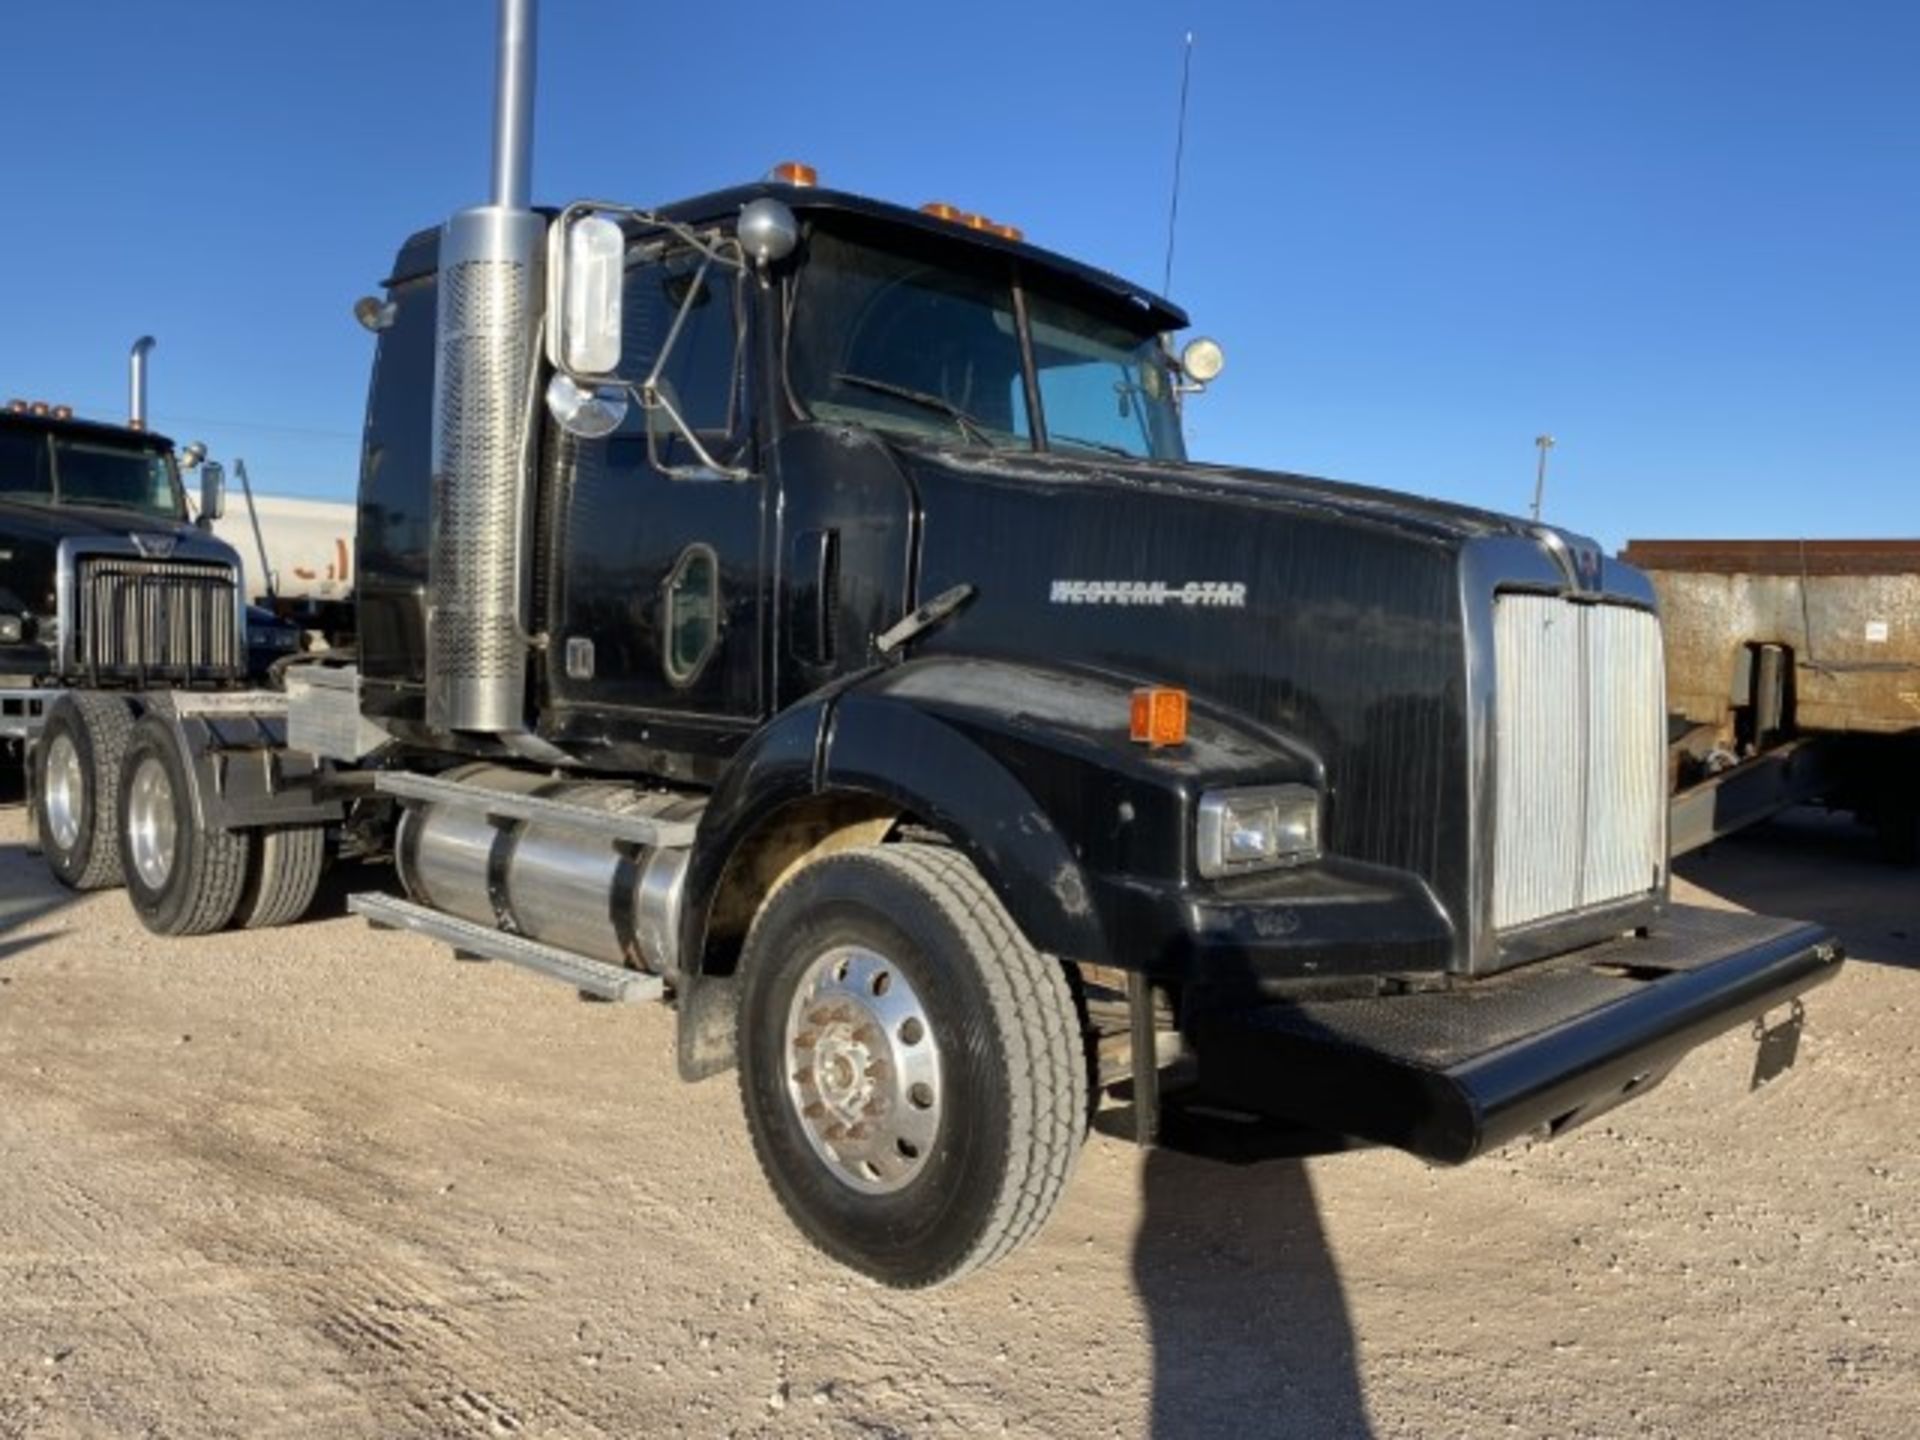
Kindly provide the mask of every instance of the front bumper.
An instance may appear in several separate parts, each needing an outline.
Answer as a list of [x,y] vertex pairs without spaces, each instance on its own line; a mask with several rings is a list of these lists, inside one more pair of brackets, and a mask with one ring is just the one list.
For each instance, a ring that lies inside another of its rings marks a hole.
[[1191,1016],[1187,1028],[1204,1095],[1223,1104],[1385,1144],[1442,1163],[1458,1163],[1542,1127],[1556,1132],[1649,1087],[1691,1049],[1834,977],[1843,954],[1828,931],[1798,922],[1691,907],[1674,907],[1649,934],[1617,939],[1495,977],[1433,992],[1374,998],[1259,1005]]

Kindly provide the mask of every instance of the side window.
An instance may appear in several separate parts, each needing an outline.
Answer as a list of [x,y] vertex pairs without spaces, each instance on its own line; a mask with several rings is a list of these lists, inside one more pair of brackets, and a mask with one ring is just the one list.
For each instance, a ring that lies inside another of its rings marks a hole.
[[[619,374],[637,383],[652,372],[683,303],[692,296],[685,323],[674,342],[661,377],[673,402],[691,427],[711,444],[744,438],[741,410],[741,346],[736,344],[743,316],[737,271],[711,264],[701,276],[699,255],[681,252],[639,261],[628,270],[624,303],[624,345]],[[689,463],[694,459],[677,436],[661,457],[671,463]],[[627,423],[634,431],[644,427],[646,416],[636,412]]]
[[665,585],[665,601],[663,661],[666,677],[676,686],[687,686],[696,678],[717,645],[719,626],[719,575],[716,553],[707,545],[695,544],[685,549]]

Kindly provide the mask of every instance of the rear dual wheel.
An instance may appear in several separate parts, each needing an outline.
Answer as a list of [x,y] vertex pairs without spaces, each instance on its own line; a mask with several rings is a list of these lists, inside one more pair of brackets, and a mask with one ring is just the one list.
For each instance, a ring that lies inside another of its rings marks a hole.
[[222,928],[232,920],[246,886],[253,842],[249,832],[203,827],[195,813],[191,777],[171,727],[159,716],[146,716],[134,725],[126,750],[120,778],[120,852],[129,898],[146,929],[162,935],[202,935]]
[[318,889],[325,862],[325,829],[321,825],[271,828],[256,831],[248,881],[237,908],[233,923],[245,929],[271,928],[299,921],[310,907]]
[[120,885],[123,871],[114,827],[123,755],[135,722],[128,704],[114,695],[73,693],[60,696],[49,708],[35,747],[32,792],[34,827],[49,867],[59,882],[81,892]]
[[160,716],[149,716],[135,724],[127,744],[120,779],[120,857],[131,902],[146,928],[163,935],[199,935],[236,924],[243,928],[266,928],[296,921],[309,907],[318,885],[324,860],[324,829],[314,825],[255,830],[228,830],[203,825],[195,813],[191,777],[171,726]]

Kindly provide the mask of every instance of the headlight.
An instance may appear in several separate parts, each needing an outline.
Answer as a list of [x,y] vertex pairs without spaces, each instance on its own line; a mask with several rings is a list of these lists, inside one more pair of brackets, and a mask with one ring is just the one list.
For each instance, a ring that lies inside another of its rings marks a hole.
[[1300,863],[1316,858],[1320,852],[1320,795],[1315,789],[1299,784],[1215,791],[1204,794],[1198,807],[1197,862],[1201,875],[1212,878]]
[[18,615],[0,615],[0,644],[18,644],[25,636],[25,619]]

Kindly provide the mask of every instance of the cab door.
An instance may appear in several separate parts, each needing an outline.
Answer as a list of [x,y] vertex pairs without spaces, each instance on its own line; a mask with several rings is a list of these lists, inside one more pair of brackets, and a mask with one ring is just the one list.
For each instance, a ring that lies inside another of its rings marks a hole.
[[625,294],[623,376],[637,382],[651,373],[683,301],[692,299],[661,373],[678,409],[713,461],[750,471],[746,479],[728,478],[704,466],[695,447],[665,424],[634,406],[616,433],[602,441],[579,441],[552,429],[547,470],[552,482],[544,569],[548,584],[548,732],[562,737],[592,735],[723,754],[765,715],[766,487],[756,470],[745,380],[747,313],[739,273],[713,264],[701,275],[698,255],[667,251],[630,257]]

